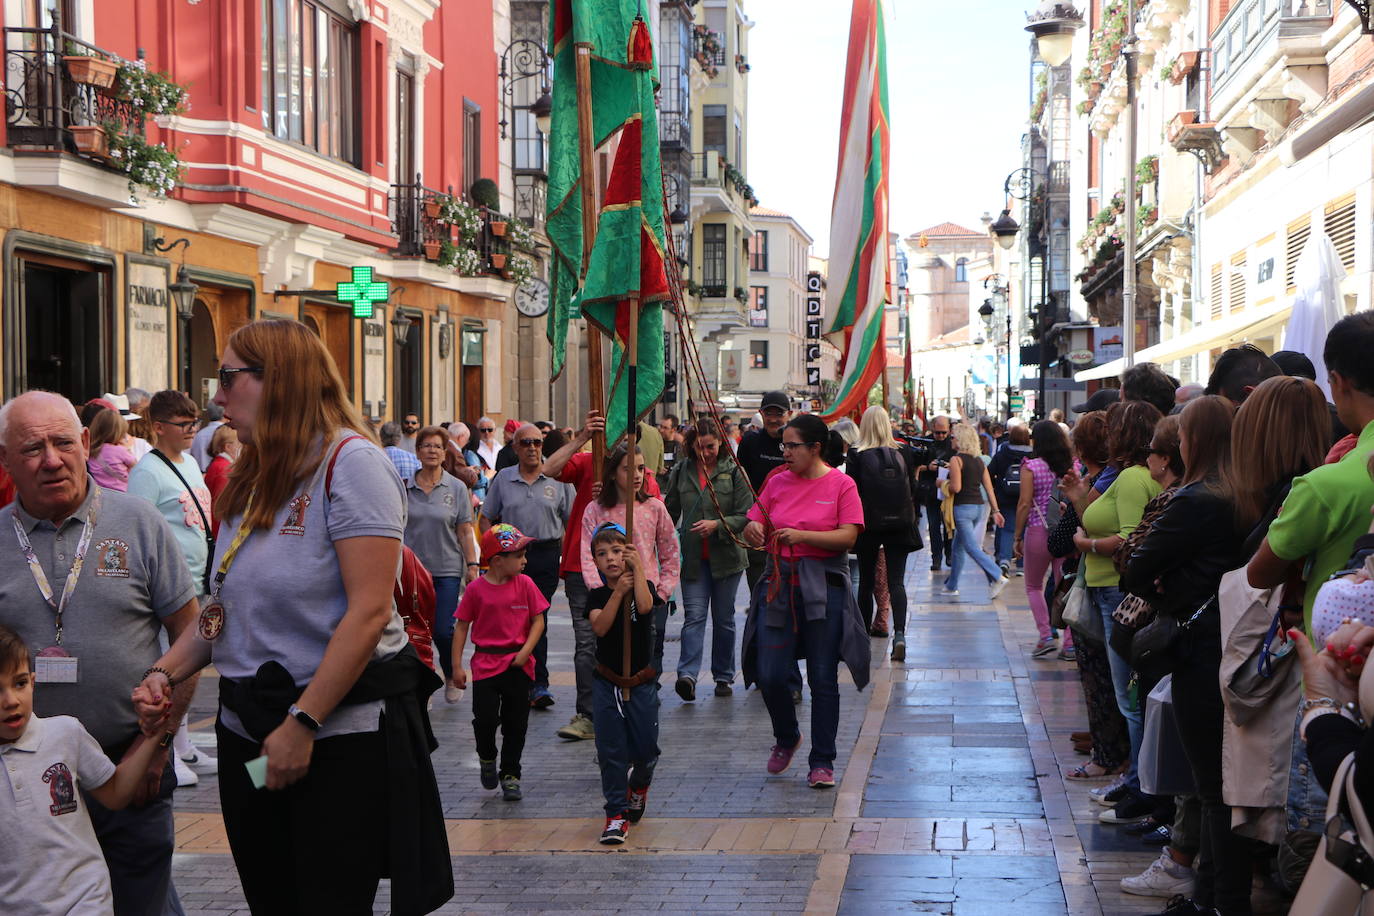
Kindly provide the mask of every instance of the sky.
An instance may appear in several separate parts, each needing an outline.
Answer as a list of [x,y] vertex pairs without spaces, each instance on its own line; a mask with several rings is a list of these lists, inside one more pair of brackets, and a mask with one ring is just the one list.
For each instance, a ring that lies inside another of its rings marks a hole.
[[[1036,0],[892,0],[887,38],[889,109],[892,128],[891,230],[905,236],[946,220],[979,230],[982,213],[1001,209],[1004,178],[1020,166],[1020,139],[1026,128],[1029,108],[1029,33],[1024,31],[1025,14]],[[754,23],[749,39],[748,179],[764,207],[789,213],[815,238],[814,254],[826,256],[837,159],[839,123],[851,5],[847,0],[744,0],[745,12]]]

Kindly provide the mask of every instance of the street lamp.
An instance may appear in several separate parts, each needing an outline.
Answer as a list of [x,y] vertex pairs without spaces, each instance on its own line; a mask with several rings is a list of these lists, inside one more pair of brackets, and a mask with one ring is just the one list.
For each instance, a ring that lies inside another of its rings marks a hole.
[[405,346],[412,326],[412,322],[410,318],[401,312],[398,307],[389,323],[392,327],[395,344],[398,348]]
[[1017,235],[1020,229],[1020,225],[1010,214],[1010,209],[1003,209],[999,218],[990,224],[989,231],[1000,247],[1004,250],[1011,250],[1015,245]]
[[184,321],[189,322],[193,317],[195,297],[199,287],[190,280],[184,264],[179,267],[176,281],[168,286],[168,291],[172,298],[179,318]]
[[1039,56],[1049,67],[1060,67],[1071,57],[1074,32],[1084,27],[1085,23],[1080,12],[1070,3],[1044,0],[1036,11],[1029,15],[1025,29],[1033,34],[1036,39]]
[[[501,139],[508,139],[507,129],[516,111],[529,111],[535,118],[538,130],[547,137],[549,132],[553,104],[548,78],[550,59],[542,43],[534,39],[522,38],[511,42],[501,54],[499,76],[503,106],[499,126]],[[516,91],[518,85],[539,76],[541,93],[531,104],[517,104]]]
[[536,125],[540,133],[547,136],[551,130],[551,118],[553,106],[551,93],[548,87],[544,87],[542,93],[536,101],[531,105],[530,110],[536,119]]

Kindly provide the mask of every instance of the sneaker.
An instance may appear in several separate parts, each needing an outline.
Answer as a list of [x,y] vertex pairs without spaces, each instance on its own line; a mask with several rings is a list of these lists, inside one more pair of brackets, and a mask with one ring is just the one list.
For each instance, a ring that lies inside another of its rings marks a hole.
[[1010,575],[1014,577],[1024,577],[1024,568],[1019,566],[1011,569]]
[[627,839],[629,823],[624,813],[615,816],[607,817],[604,829],[599,841],[603,845],[623,845]]
[[774,745],[771,750],[769,759],[767,763],[767,772],[772,775],[777,775],[782,773],[790,766],[793,756],[802,743],[802,738],[800,734],[796,744],[790,748],[785,748],[780,745]]
[[678,677],[675,684],[675,690],[681,699],[686,702],[693,702],[695,699],[695,679],[689,676],[682,675]]
[[1132,792],[1125,796],[1112,808],[1107,809],[1099,813],[1098,819],[1101,823],[1112,824],[1124,824],[1138,821],[1148,816],[1154,809],[1154,804]]
[[827,767],[813,767],[808,774],[808,784],[812,789],[832,788],[836,785],[833,770]]
[[1170,826],[1160,824],[1139,837],[1142,844],[1148,847],[1157,847],[1168,846],[1172,840],[1172,831]]
[[502,798],[507,801],[518,801],[522,799],[522,793],[519,779],[512,776],[506,776],[501,778]]
[[939,593],[942,597],[955,597],[959,595],[959,590],[956,588],[942,587]]
[[1120,884],[1124,892],[1139,896],[1170,898],[1181,896],[1185,897],[1192,892],[1194,885],[1194,873],[1192,868],[1175,862],[1168,851],[1164,850],[1156,860],[1140,875],[1121,879]]
[[581,714],[575,714],[569,723],[555,731],[558,737],[568,740],[589,740],[595,737],[594,727],[591,719]]
[[998,564],[1003,577],[1010,577],[1010,565],[1008,561],[1003,561]]
[[638,789],[630,787],[627,794],[627,807],[624,814],[631,824],[638,824],[645,813],[649,788],[647,786]]
[[798,689],[792,691],[791,694],[794,705],[800,705],[803,700],[802,691]]
[[890,657],[892,662],[904,662],[906,657],[906,645],[903,633],[897,632],[894,638]]
[[1093,802],[1104,807],[1114,807],[1128,793],[1126,774],[1121,774],[1107,784],[1090,791],[1089,796]]
[[463,691],[454,684],[450,683],[446,685],[444,692],[444,699],[449,704],[456,704],[463,698]]
[[1061,649],[1057,656],[1058,659],[1064,661],[1076,661],[1076,646],[1069,646],[1069,647]]
[[1056,640],[1052,637],[1042,637],[1036,644],[1031,654],[1033,658],[1043,658],[1054,653],[1057,647]]
[[714,696],[719,697],[727,697],[732,696],[733,692],[731,684],[723,681],[719,681],[715,683]]
[[213,775],[217,773],[217,759],[196,748],[188,755],[180,757],[194,773],[201,775]]
[[887,639],[890,633],[884,628],[874,627],[869,630],[870,637],[872,638]]
[[530,704],[533,709],[546,709],[555,705],[555,700],[547,686],[537,686],[531,691],[530,698]]
[[1191,914],[1213,914],[1219,911],[1202,907],[1186,896],[1176,895],[1168,900],[1166,907],[1158,916],[1191,916]]
[[491,790],[496,789],[499,783],[496,760],[483,760],[479,758],[479,770],[481,783],[484,789]]
[[198,785],[199,777],[191,768],[180,756],[173,754],[173,758],[174,770],[176,778],[177,787],[181,788]]
[[990,584],[990,590],[989,594],[990,600],[996,599],[1008,585],[1010,581],[1008,577],[1003,575]]

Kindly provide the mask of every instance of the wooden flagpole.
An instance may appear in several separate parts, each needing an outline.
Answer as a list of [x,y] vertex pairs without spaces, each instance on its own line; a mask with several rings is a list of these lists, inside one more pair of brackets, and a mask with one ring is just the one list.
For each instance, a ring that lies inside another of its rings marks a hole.
[[[636,463],[636,450],[638,439],[637,416],[637,368],[639,337],[638,330],[640,302],[637,296],[628,300],[629,308],[629,319],[626,372],[627,394],[626,459],[628,481],[633,488]],[[628,612],[622,612],[623,639],[622,658],[622,676],[628,679],[631,675],[631,627]],[[637,489],[632,489],[625,507],[625,523],[626,537],[630,547],[634,547],[634,517],[636,505]],[[628,702],[630,698],[630,688],[622,688],[623,699]],[[635,608],[639,614],[648,613],[652,615],[652,609]]]
[[[575,49],[575,68],[579,137],[580,184],[583,231],[582,275],[584,278],[595,242],[597,227],[595,144],[591,89],[591,46],[579,43]],[[605,396],[602,334],[594,325],[586,321],[586,336],[588,351],[589,394],[592,408],[605,417]],[[592,441],[593,467],[596,474],[602,474],[606,445],[605,436],[602,432],[594,435]]]

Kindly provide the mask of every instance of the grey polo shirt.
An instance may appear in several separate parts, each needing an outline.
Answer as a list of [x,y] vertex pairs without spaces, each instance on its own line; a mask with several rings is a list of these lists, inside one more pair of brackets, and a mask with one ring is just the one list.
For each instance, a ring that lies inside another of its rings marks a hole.
[[439,483],[427,494],[412,478],[406,481],[408,507],[404,537],[405,544],[411,548],[433,577],[462,577],[467,561],[457,537],[456,526],[473,521],[470,491],[464,483],[446,472],[442,472]]
[[[180,547],[157,509],[139,497],[101,489],[101,504],[83,570],[64,615],[63,649],[78,659],[78,684],[36,684],[35,709],[46,716],[73,715],[104,748],[113,748],[134,738],[139,730],[129,693],[161,655],[158,639],[164,620],[192,600],[197,594]],[[51,521],[33,519],[16,501],[0,511],[0,623],[14,629],[35,653],[55,643],[55,614],[39,592],[17,538],[12,519],[19,519],[56,596],[62,592],[96,487],[89,479],[87,496],[74,515],[57,528]]]
[[563,536],[565,525],[571,506],[567,491],[557,480],[541,474],[531,483],[522,478],[519,465],[501,469],[490,482],[486,498],[483,504],[483,515],[494,524],[499,521],[515,526],[526,536],[539,540],[557,539]]

